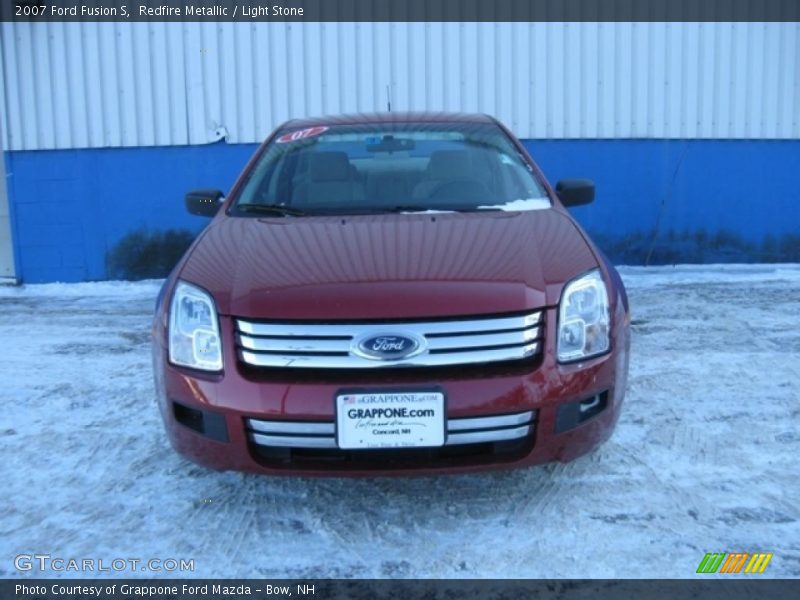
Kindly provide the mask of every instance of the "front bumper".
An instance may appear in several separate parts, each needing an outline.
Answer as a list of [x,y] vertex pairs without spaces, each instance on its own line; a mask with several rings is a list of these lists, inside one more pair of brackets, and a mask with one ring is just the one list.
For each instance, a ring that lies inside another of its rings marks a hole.
[[[327,374],[253,372],[239,362],[233,352],[225,352],[224,375],[208,375],[168,364],[162,335],[156,335],[153,347],[158,401],[171,443],[178,452],[207,467],[271,474],[344,475],[436,474],[529,466],[556,461],[567,462],[592,450],[611,435],[623,403],[628,361],[628,329],[625,315],[619,314],[612,335],[612,353],[577,364],[558,365],[550,342],[535,360],[511,365],[447,370],[434,378],[424,370],[355,374]],[[459,429],[473,431],[477,428],[463,426],[469,419],[486,418],[488,434],[469,443],[450,443],[441,448],[342,451],[329,443],[288,445],[269,438],[277,424],[307,424],[318,431],[330,431],[334,421],[334,398],[341,389],[356,387],[380,389],[439,386],[446,392],[449,428],[457,440]],[[230,318],[220,318],[224,347],[234,348],[234,327]],[[555,340],[555,310],[546,310],[544,340]]]

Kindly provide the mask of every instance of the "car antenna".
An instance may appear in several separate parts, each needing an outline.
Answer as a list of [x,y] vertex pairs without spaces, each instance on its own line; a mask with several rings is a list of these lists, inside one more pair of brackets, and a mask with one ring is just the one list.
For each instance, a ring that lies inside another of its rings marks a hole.
[[390,85],[388,84],[386,85],[387,101],[387,112],[391,112],[391,100]]

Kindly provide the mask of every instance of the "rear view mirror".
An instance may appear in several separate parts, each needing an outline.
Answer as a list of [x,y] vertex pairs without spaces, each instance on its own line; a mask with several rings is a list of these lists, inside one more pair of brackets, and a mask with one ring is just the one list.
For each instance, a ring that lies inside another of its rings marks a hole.
[[566,207],[589,204],[593,201],[595,193],[595,187],[593,181],[586,179],[566,179],[558,182],[555,189],[558,196],[562,203]]
[[382,152],[388,153],[399,152],[405,152],[413,150],[416,145],[414,139],[396,138],[392,135],[385,135],[381,138],[371,138],[367,140],[366,150],[371,153]]
[[224,195],[222,191],[214,189],[201,189],[188,192],[185,197],[186,208],[190,214],[200,216],[211,217],[215,216],[221,206],[224,199]]

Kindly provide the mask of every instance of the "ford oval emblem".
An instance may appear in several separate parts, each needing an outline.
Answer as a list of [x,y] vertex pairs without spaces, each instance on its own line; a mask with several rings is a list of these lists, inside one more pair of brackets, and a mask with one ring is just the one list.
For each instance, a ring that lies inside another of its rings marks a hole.
[[369,333],[356,339],[353,348],[353,353],[365,358],[376,360],[397,360],[420,354],[425,348],[424,338],[413,334],[387,333]]

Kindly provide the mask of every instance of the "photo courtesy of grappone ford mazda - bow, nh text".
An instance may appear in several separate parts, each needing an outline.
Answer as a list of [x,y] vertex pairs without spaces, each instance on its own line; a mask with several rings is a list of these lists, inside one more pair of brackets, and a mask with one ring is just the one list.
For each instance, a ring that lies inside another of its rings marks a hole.
[[519,141],[501,123],[486,115],[385,113],[293,120],[279,127],[257,151],[226,198],[220,190],[204,189],[186,194],[189,212],[213,218],[167,279],[158,298],[153,328],[153,358],[160,409],[173,447],[190,459],[212,468],[295,475],[367,475],[451,473],[569,461],[591,451],[611,436],[622,407],[628,369],[629,305],[620,276],[564,208],[593,201],[594,184],[584,179],[562,180],[552,189]]

